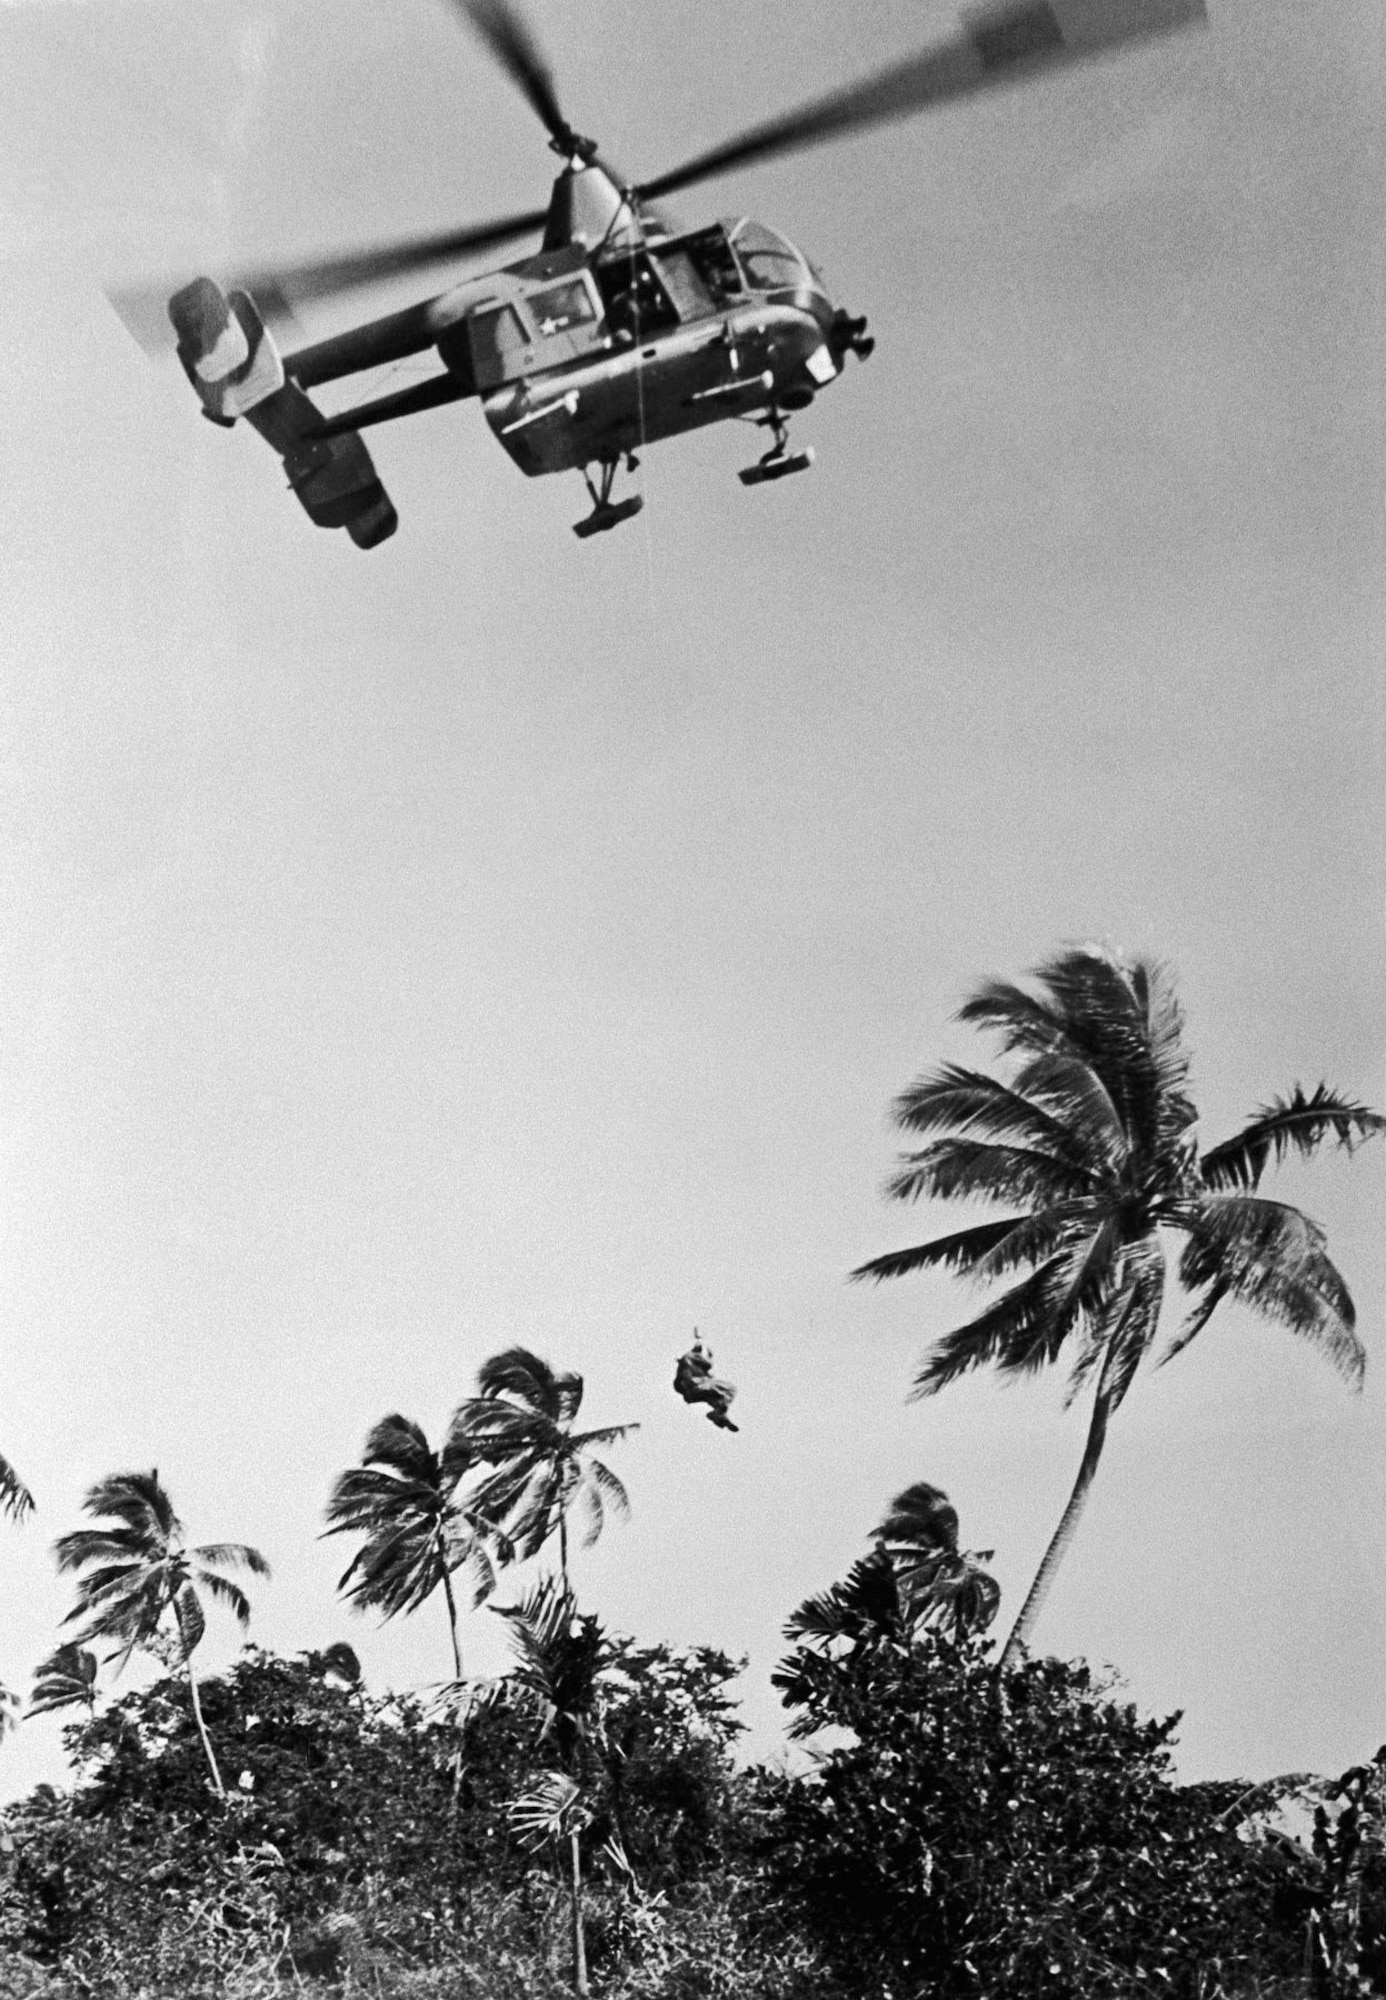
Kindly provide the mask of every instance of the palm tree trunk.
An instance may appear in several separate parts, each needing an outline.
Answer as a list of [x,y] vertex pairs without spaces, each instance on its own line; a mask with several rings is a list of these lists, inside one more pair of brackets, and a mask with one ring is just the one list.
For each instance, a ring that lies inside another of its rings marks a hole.
[[1060,1564],[1076,1532],[1103,1450],[1111,1407],[1108,1379],[1110,1367],[1129,1308],[1129,1303],[1108,1340],[1096,1391],[1084,1454],[1070,1498],[998,1661],[998,1675],[1018,1664]]
[[455,1671],[455,1678],[460,1682],[464,1676],[457,1627],[457,1609],[449,1572],[445,1568],[443,1572],[443,1582]]
[[224,1785],[203,1716],[190,1653],[185,1660],[188,1675],[193,1716],[211,1772],[213,1784],[217,1795],[224,1801],[226,1797]]
[[582,1882],[579,1832],[575,1828],[570,1834],[571,1880],[571,1904],[573,1984],[575,1994],[586,2000],[590,1992],[587,1970],[584,1926],[581,1901]]
[[[449,1622],[449,1627],[455,1670],[455,1679],[459,1684],[463,1679],[463,1665],[457,1629],[457,1609],[449,1571],[444,1566],[442,1579]],[[456,1722],[456,1741],[453,1756],[451,1798],[449,1816],[449,1826],[455,1825],[459,1809],[460,1787],[462,1768],[462,1722]]]
[[566,1510],[561,1508],[559,1517],[560,1561],[561,1574],[565,1593],[569,1591],[568,1560],[568,1544],[566,1520]]

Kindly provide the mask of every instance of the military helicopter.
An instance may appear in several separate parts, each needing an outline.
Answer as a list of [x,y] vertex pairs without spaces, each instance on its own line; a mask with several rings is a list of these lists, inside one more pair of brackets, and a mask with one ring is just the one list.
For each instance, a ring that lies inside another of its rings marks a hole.
[[[562,165],[546,208],[350,254],[253,273],[228,290],[201,276],[166,300],[179,357],[209,419],[226,427],[243,418],[281,455],[290,486],[313,521],[371,549],[394,533],[398,520],[360,433],[367,427],[475,397],[492,432],[526,475],[578,470],[586,483],[592,510],[574,526],[581,538],[611,529],[640,511],[640,495],[613,500],[616,477],[651,443],[729,418],[752,422],[770,433],[768,450],[738,476],[748,487],[807,470],[813,452],[788,450],[788,422],[842,373],[849,353],[864,361],[874,348],[864,320],[834,303],[810,261],[779,232],[746,217],[680,230],[657,206],[664,198],[746,165],[1087,59],[1118,45],[1173,31],[1204,19],[1204,0],[1009,0],[970,16],[950,40],[738,136],[646,181],[632,184],[566,121],[544,55],[511,0],[454,0],[538,116]],[[541,231],[540,248],[497,270],[465,279],[424,301],[283,355],[266,322],[297,304],[435,268]],[[309,390],[432,349],[442,372],[334,415],[321,413]],[[133,331],[148,321],[150,287],[111,294]]]

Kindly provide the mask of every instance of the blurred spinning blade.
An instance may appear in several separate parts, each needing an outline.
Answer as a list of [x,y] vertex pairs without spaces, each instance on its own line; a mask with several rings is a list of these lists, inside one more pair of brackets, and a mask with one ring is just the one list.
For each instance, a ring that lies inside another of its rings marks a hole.
[[[1115,48],[1201,23],[1206,18],[1204,0],[1009,0],[972,15],[954,37],[854,84],[742,133],[637,187],[633,192],[642,205],[748,165],[1092,59]],[[534,211],[327,258],[265,268],[236,278],[270,316],[282,318],[294,303],[326,298],[381,280],[416,275],[543,229],[548,209]],[[454,0],[543,123],[556,149],[570,159],[594,160],[622,188],[629,184],[566,122],[549,69],[525,22],[508,0]],[[164,305],[175,281],[120,288],[109,293],[117,311],[141,344],[155,351],[173,345]]]
[[1204,0],[1014,0],[972,15],[958,35],[924,52],[737,136],[642,185],[636,190],[643,200],[678,191],[745,165],[806,147],[1087,60],[1107,50],[1204,21]]

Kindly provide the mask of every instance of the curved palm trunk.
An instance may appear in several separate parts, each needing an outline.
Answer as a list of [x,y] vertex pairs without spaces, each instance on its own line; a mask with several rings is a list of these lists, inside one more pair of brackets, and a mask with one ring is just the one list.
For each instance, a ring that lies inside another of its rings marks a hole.
[[590,1992],[588,1980],[585,1945],[585,1934],[581,1900],[582,1882],[579,1832],[575,1829],[569,1835],[571,1871],[570,1875],[573,1985],[575,1994],[586,2000]]
[[565,1593],[569,1591],[568,1556],[568,1544],[566,1520],[566,1508],[560,1505],[559,1520],[560,1554],[561,1575]]
[[225,1800],[226,1792],[203,1716],[190,1653],[185,1660],[188,1675],[193,1716],[210,1769],[214,1788],[219,1798]]
[[1108,1343],[1094,1401],[1085,1450],[1071,1495],[1000,1657],[997,1670],[1000,1674],[1018,1663],[1050,1589],[1055,1574],[1075,1534],[1090,1490],[1104,1445],[1111,1406],[1108,1375],[1117,1340],[1114,1336]]

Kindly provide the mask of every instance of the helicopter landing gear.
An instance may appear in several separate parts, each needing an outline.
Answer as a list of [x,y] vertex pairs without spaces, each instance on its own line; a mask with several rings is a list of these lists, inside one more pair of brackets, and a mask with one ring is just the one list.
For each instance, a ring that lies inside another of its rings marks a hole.
[[[640,513],[643,507],[643,497],[637,494],[617,503],[611,501],[610,495],[620,464],[619,457],[600,461],[599,477],[596,484],[587,470],[583,470],[583,477],[593,504],[593,512],[573,525],[573,532],[580,538],[587,538],[600,532],[605,532]],[[634,453],[626,454],[625,464],[627,472],[635,472],[639,462]]]
[[808,470],[815,461],[812,447],[793,453],[788,452],[788,427],[784,414],[773,408],[766,416],[754,419],[758,426],[772,429],[773,442],[770,448],[755,465],[742,469],[738,475],[742,485],[751,486],[782,478],[791,474]]

